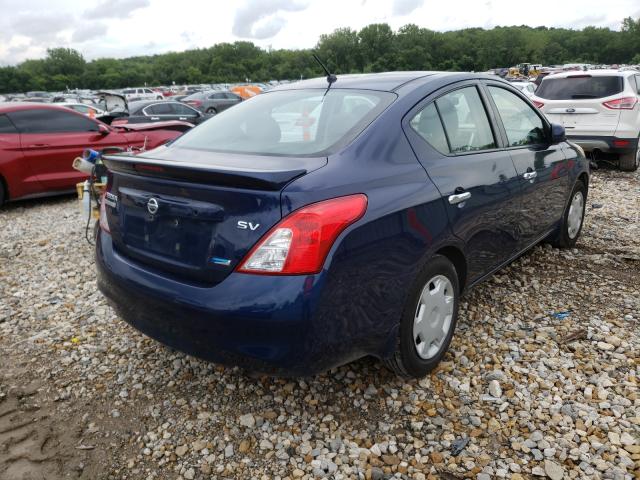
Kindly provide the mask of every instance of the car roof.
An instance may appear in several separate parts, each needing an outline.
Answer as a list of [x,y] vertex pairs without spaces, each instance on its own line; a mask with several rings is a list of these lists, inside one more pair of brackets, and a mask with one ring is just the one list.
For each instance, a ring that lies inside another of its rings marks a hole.
[[[404,72],[389,72],[362,74],[353,74],[337,75],[337,81],[331,86],[337,88],[369,89],[371,90],[392,91],[407,83],[420,78],[436,74],[439,72],[416,71],[408,71]],[[308,79],[277,86],[269,91],[275,91],[292,89],[311,88],[327,88],[327,82],[326,77],[317,77],[319,78]]]
[[[337,75],[337,82],[332,84],[332,88],[342,88],[398,92],[402,87],[402,91],[409,91],[416,87],[441,80],[449,79],[453,81],[458,81],[468,79],[488,79],[498,81],[505,81],[496,76],[483,73],[455,72],[427,71],[408,71],[406,72],[389,72],[362,74]],[[326,88],[328,84],[325,76],[277,86],[267,92],[309,88]]]
[[597,70],[575,70],[563,72],[554,73],[546,76],[543,81],[547,79],[560,78],[564,78],[576,76],[590,76],[594,77],[601,76],[629,76],[639,72],[631,70],[603,69],[599,69]]
[[69,111],[69,109],[64,107],[59,104],[53,103],[45,103],[23,102],[8,102],[0,104],[0,113],[5,113],[9,112],[26,110],[39,109],[49,109],[58,110],[62,109],[65,111]]

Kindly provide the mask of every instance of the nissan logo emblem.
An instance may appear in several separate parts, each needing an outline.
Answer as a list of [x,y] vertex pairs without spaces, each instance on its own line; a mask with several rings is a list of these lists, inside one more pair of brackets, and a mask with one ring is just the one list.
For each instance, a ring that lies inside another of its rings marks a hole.
[[148,201],[147,205],[147,209],[150,214],[153,215],[157,212],[159,207],[158,202],[155,198],[150,198]]

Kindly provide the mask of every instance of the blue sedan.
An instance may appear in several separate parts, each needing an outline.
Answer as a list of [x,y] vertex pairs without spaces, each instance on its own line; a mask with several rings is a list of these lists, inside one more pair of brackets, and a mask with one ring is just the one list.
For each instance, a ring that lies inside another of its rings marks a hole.
[[276,88],[227,110],[162,147],[135,156],[123,154],[106,157],[110,180],[101,204],[100,227],[96,249],[99,288],[127,323],[170,347],[215,362],[284,375],[311,375],[367,355],[375,356],[400,375],[422,377],[444,357],[455,331],[460,295],[544,239],[559,247],[573,247],[582,229],[589,179],[588,164],[581,149],[566,140],[563,127],[549,123],[521,92],[496,77],[464,73],[396,72],[313,79]]

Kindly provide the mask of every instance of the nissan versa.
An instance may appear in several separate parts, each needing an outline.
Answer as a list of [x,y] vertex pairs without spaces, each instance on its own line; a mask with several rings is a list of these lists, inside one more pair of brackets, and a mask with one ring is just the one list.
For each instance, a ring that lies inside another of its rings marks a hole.
[[543,239],[563,248],[573,246],[581,233],[589,179],[588,165],[581,149],[566,141],[563,127],[549,123],[524,95],[500,79],[465,73],[400,72],[320,78],[283,86],[236,105],[166,145],[136,156],[116,155],[105,158],[111,174],[102,203],[97,248],[98,285],[125,321],[160,342],[195,356],[256,371],[293,375],[313,374],[367,355],[376,356],[400,375],[421,377],[434,368],[445,354],[455,329],[460,295]]

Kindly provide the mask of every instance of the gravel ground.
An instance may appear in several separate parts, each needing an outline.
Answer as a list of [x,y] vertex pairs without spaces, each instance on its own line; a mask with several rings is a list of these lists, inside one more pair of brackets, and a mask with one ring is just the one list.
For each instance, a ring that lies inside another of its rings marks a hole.
[[95,288],[92,248],[83,240],[84,228],[75,200],[69,197],[8,204],[0,212],[0,479],[180,479],[389,478],[434,479],[547,478],[640,479],[640,355],[640,175],[601,169],[593,175],[585,229],[576,249],[567,252],[540,245],[472,292],[462,301],[458,329],[447,358],[435,372],[420,381],[405,381],[392,375],[372,359],[365,359],[316,377],[293,380],[251,376],[237,369],[219,367],[172,351],[139,334],[116,317]]

